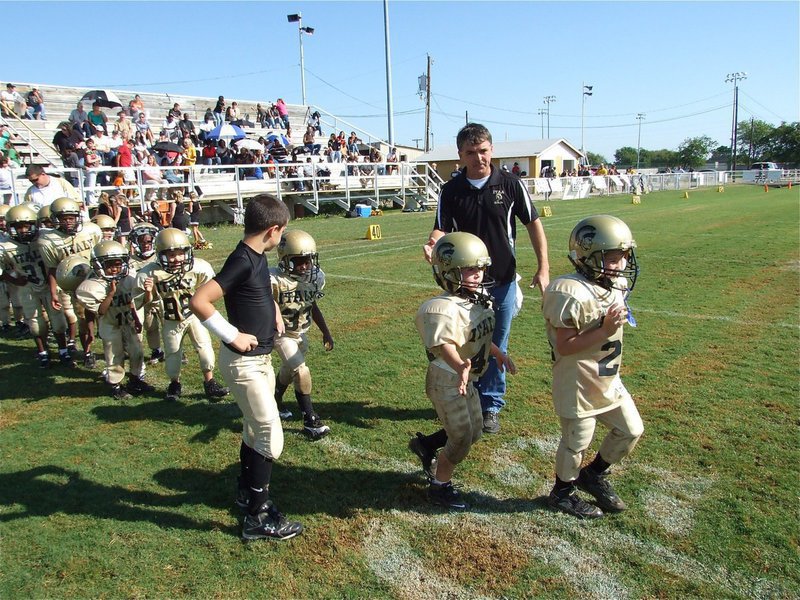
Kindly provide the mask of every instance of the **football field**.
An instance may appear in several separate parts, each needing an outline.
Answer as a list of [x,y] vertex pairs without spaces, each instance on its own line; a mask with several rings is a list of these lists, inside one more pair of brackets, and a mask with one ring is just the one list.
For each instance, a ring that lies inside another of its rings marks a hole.
[[[519,369],[509,386],[500,435],[482,437],[454,475],[472,508],[457,515],[428,505],[419,463],[406,447],[410,436],[437,428],[423,387],[427,360],[413,322],[418,305],[439,292],[420,248],[431,229],[434,213],[388,212],[365,220],[318,216],[290,223],[315,237],[327,283],[320,306],[335,340],[335,350],[325,353],[318,329],[311,328],[308,362],[313,377],[315,407],[332,434],[314,443],[302,435],[302,420],[285,421],[286,447],[273,472],[271,494],[284,514],[305,524],[304,534],[287,542],[240,542],[240,515],[233,502],[241,427],[238,408],[230,399],[213,405],[204,398],[197,356],[187,341],[181,401],[162,400],[168,382],[162,364],[148,367],[148,378],[159,394],[120,403],[109,398],[97,371],[38,368],[31,340],[0,340],[0,598],[431,598],[795,598],[800,596],[799,520],[800,195],[797,190],[728,186],[722,194],[713,189],[648,194],[636,205],[626,196],[551,203],[553,216],[542,219],[550,247],[551,278],[572,270],[566,256],[569,231],[584,216],[608,212],[626,221],[635,236],[641,273],[630,301],[639,327],[627,328],[622,378],[638,405],[646,430],[633,454],[613,471],[612,481],[629,510],[586,523],[547,509],[545,498],[551,486],[559,428],[550,401],[550,356],[537,292],[524,285],[525,305],[513,324],[509,352]],[[204,228],[215,248],[197,253],[218,269],[241,236],[240,227]],[[518,270],[527,284],[535,269],[535,257],[524,229],[518,243]],[[381,225],[381,240],[365,240],[368,225]]]

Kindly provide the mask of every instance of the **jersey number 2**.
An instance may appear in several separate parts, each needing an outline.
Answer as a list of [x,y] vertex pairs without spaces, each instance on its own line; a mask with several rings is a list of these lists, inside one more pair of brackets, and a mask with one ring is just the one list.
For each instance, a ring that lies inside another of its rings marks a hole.
[[598,372],[599,376],[613,376],[617,374],[619,367],[618,363],[609,367],[609,363],[613,362],[616,358],[620,356],[622,349],[622,345],[621,341],[617,340],[604,344],[601,348],[601,350],[612,350],[608,355],[598,360]]

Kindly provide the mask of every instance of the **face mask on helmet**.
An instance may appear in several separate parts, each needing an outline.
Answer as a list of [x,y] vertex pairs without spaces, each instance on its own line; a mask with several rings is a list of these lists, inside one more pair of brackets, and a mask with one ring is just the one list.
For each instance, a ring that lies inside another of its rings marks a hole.
[[83,221],[80,209],[80,205],[76,202],[68,198],[58,198],[50,205],[51,213],[51,219],[55,228],[69,235],[74,235],[82,230]]
[[11,208],[6,215],[7,226],[9,235],[15,241],[26,244],[32,241],[36,236],[38,232],[37,217],[37,212],[24,203]]
[[172,228],[168,228],[158,233],[155,240],[155,246],[159,263],[166,272],[173,274],[183,274],[189,272],[193,267],[193,254],[192,247],[187,237],[182,231]]
[[[618,218],[608,215],[597,215],[581,220],[571,232],[569,258],[578,272],[588,279],[607,289],[625,289],[629,292],[633,290],[639,271],[635,252],[636,244],[627,225]],[[627,287],[618,283],[621,277],[627,280]]]
[[[446,235],[439,239],[434,247],[432,255],[432,267],[434,278],[439,286],[446,291],[466,298],[484,303],[488,302],[489,295],[487,290],[494,285],[494,281],[486,275],[486,270],[491,264],[491,259],[485,245],[477,236],[464,232],[454,232]],[[482,273],[482,277],[465,279],[464,274],[465,269],[479,269]]]
[[93,248],[91,256],[91,265],[96,275],[108,281],[118,281],[126,277],[129,271],[129,264],[128,266],[129,255],[127,249],[117,242],[111,241],[105,241],[98,244]]
[[297,280],[311,282],[316,282],[320,269],[316,244],[312,236],[300,230],[285,231],[277,248],[279,262],[278,263],[279,269],[284,273]]
[[154,244],[156,235],[159,231],[154,227],[146,227],[138,226],[133,228],[129,237],[131,249],[133,253],[137,258],[144,259],[150,258],[155,252],[155,248]]

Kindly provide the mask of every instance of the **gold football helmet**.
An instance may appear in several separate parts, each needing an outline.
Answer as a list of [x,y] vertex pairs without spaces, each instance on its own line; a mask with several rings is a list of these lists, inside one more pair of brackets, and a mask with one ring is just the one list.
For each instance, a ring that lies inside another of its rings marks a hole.
[[84,281],[91,271],[91,267],[85,258],[77,253],[63,259],[58,266],[56,270],[56,280],[60,288],[67,292],[74,292],[83,281]]
[[5,214],[7,229],[11,238],[18,242],[26,244],[32,241],[36,237],[38,230],[38,226],[37,222],[38,216],[37,212],[28,204],[20,204],[9,209]]
[[50,205],[45,205],[39,209],[37,214],[38,216],[37,220],[39,227],[52,228],[52,216],[51,209]]
[[[53,201],[50,206],[51,213],[51,217],[54,227],[69,235],[73,235],[81,231],[83,223],[81,209],[79,203],[69,198],[62,197]],[[71,218],[74,217],[74,222]]]
[[[443,236],[436,242],[432,254],[432,266],[434,278],[439,286],[446,291],[455,294],[463,292],[461,268],[473,267],[482,268],[486,279],[485,271],[491,264],[491,259],[485,245],[481,239],[474,235],[466,232],[453,232]],[[479,295],[487,295],[486,289],[492,285],[492,281],[484,279],[479,291]]]
[[104,233],[110,231],[112,232],[112,238],[113,240],[113,235],[116,231],[117,225],[113,218],[107,215],[103,214],[97,214],[92,220]]
[[155,225],[148,223],[141,223],[134,226],[129,235],[129,244],[133,255],[140,259],[149,259],[155,252],[154,242],[159,230]]
[[[167,228],[160,231],[155,238],[155,250],[157,254],[157,259],[163,269],[170,273],[181,274],[186,273],[192,269],[193,265],[193,252],[192,245],[185,233],[175,228]],[[184,254],[184,259],[182,263],[170,265],[166,252],[172,250],[182,250]]]
[[[283,234],[277,248],[278,260],[278,267],[284,273],[292,277],[315,282],[319,272],[318,254],[315,241],[311,235],[301,230],[287,230]],[[309,269],[305,272],[298,272],[296,262],[297,258],[310,258],[311,264]]]
[[[608,289],[614,287],[614,280],[624,276],[629,282],[627,290],[632,290],[639,273],[639,269],[635,254],[636,243],[628,226],[619,218],[609,215],[595,215],[583,219],[572,230],[569,242],[569,258],[578,272],[588,279]],[[608,269],[605,265],[605,254],[610,251],[624,251],[628,253],[626,267],[621,270]]]
[[6,231],[6,214],[11,209],[10,205],[0,204],[0,231]]
[[[95,245],[92,250],[90,258],[92,269],[97,276],[109,281],[113,280],[117,281],[127,276],[129,268],[129,253],[127,248],[118,242],[111,240],[105,240]],[[112,261],[121,261],[122,265],[118,273],[112,274],[106,273],[106,269],[109,268]]]

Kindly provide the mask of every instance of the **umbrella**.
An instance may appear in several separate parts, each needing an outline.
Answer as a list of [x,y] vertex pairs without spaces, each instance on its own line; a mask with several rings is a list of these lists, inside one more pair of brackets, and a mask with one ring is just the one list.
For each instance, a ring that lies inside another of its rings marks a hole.
[[262,144],[255,140],[247,138],[245,138],[235,142],[235,146],[240,149],[244,148],[246,149],[259,150],[263,151],[264,147]]
[[209,132],[205,137],[210,139],[224,138],[241,139],[246,137],[246,133],[239,127],[230,123],[223,123],[222,125],[218,126]]
[[93,90],[84,94],[80,101],[92,104],[97,103],[102,107],[109,108],[122,107],[122,103],[115,93],[108,90]]
[[184,149],[179,145],[175,143],[166,141],[159,141],[151,148],[156,151],[160,151],[182,153]]
[[290,143],[289,139],[284,135],[282,134],[279,136],[275,134],[274,134],[267,136],[267,140],[271,142],[277,140],[275,139],[280,139],[281,143],[285,146],[288,146]]

